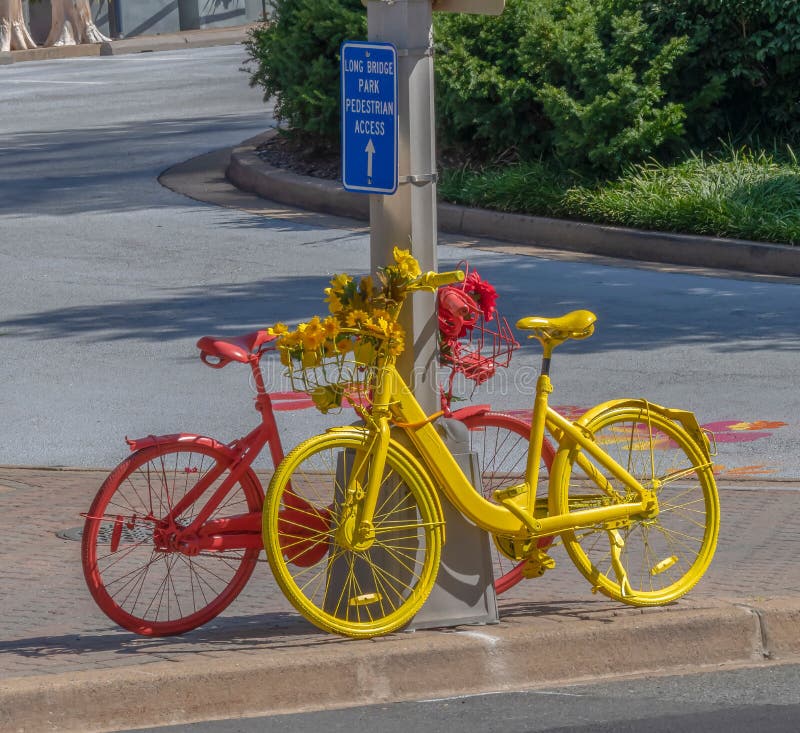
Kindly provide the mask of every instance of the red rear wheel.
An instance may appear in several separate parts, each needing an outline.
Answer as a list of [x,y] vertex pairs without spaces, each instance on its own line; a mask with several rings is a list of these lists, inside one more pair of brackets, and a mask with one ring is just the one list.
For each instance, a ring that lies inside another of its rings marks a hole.
[[[524,481],[530,433],[530,423],[503,413],[490,411],[460,418],[470,431],[472,449],[479,456],[482,476],[482,493],[487,500],[493,501],[494,490]],[[524,562],[514,561],[498,550],[494,542],[492,548],[496,594],[501,594],[524,579],[522,570]],[[542,460],[540,468],[538,496],[546,497],[549,472],[554,456],[554,449],[546,438],[542,447]],[[553,542],[552,536],[539,539],[538,546],[543,549]]]
[[[188,525],[229,474],[232,459],[220,449],[195,443],[176,442],[142,449],[131,455],[111,472],[101,487],[87,515],[82,538],[82,563],[87,584],[98,605],[116,623],[133,632],[148,636],[164,636],[184,633],[214,618],[232,602],[251,576],[260,550],[251,548],[200,552],[193,555],[177,550],[180,529]],[[246,473],[224,498],[210,516],[211,520],[260,511],[263,499],[261,487]],[[175,517],[172,509],[201,479],[214,475],[214,479],[206,490]]]

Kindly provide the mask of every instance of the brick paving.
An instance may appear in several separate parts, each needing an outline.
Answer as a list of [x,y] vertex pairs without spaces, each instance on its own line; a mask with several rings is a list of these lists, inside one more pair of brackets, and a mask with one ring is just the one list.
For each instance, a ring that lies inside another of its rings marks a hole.
[[[272,581],[266,561],[259,567],[245,590],[218,620],[183,636],[164,639],[146,639],[117,628],[95,605],[84,583],[80,560],[80,542],[59,537],[56,533],[82,526],[81,511],[87,510],[107,471],[0,468],[0,556],[2,560],[0,606],[0,679],[184,659],[189,655],[215,656],[231,651],[256,653],[278,647],[334,644],[338,639],[319,633],[294,613]],[[800,595],[800,483],[727,483],[721,484],[722,528],[717,554],[705,578],[679,606],[702,606],[709,598],[742,602]],[[561,551],[556,552],[558,567],[540,579],[524,582],[500,598],[501,617],[522,614],[591,614],[611,607],[610,602],[594,594]]]

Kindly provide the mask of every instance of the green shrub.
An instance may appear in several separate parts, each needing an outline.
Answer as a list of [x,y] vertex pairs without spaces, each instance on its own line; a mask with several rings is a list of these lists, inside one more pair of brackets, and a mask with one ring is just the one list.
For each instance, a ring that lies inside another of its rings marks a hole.
[[564,165],[611,174],[627,162],[645,159],[682,136],[682,105],[666,100],[663,85],[675,63],[689,48],[685,37],[655,41],[634,0],[509,0],[501,18],[455,16],[437,19],[437,87],[442,139],[446,142],[481,147],[490,155],[498,155],[513,147],[523,159],[557,156]]
[[715,144],[717,138],[737,137],[744,140],[756,141],[785,136],[796,137],[800,130],[800,110],[797,104],[800,69],[800,3],[795,0],[651,0],[643,4],[645,16],[656,37],[662,39],[677,32],[689,38],[693,50],[678,63],[678,74],[670,90],[671,97],[685,101],[686,127],[693,145]]
[[340,104],[339,83],[340,45],[345,40],[366,39],[366,11],[359,0],[271,0],[271,20],[252,29],[245,44],[250,60],[250,86],[260,86],[264,91],[264,101],[275,98],[275,118],[282,122],[291,134],[306,140],[321,148],[338,148],[340,132]]
[[529,0],[508,0],[504,12],[498,17],[458,14],[434,14],[436,49],[435,65],[438,138],[442,147],[460,147],[486,158],[496,157],[511,149],[528,158],[546,150],[547,136],[551,126],[536,95],[534,76],[529,69],[522,68],[517,49],[526,30],[533,22],[535,5]]
[[[552,49],[539,92],[544,108],[554,127],[554,150],[567,166],[582,166],[587,159],[592,169],[615,174],[624,164],[645,159],[682,136],[684,112],[681,104],[666,101],[662,81],[669,76],[677,59],[688,51],[686,37],[670,38],[658,47],[639,10],[627,9],[620,3],[591,0],[570,0],[548,20],[548,38],[552,40]],[[537,42],[528,53],[538,53],[541,47]]]

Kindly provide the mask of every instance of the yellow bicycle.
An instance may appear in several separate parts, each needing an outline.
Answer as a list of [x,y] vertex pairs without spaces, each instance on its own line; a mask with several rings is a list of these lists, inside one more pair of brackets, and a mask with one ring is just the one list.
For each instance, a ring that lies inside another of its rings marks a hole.
[[[354,637],[372,637],[404,627],[420,609],[434,584],[446,530],[437,488],[470,520],[491,534],[499,550],[512,560],[525,562],[527,576],[539,575],[555,564],[542,537],[559,536],[570,558],[595,590],[626,604],[645,606],[666,604],[684,595],[699,581],[713,557],[719,530],[719,500],[712,468],[712,443],[691,412],[663,407],[643,399],[620,399],[598,404],[572,423],[547,404],[552,388],[549,371],[554,348],[569,339],[585,339],[594,332],[595,314],[581,309],[556,318],[526,317],[516,324],[543,345],[542,370],[537,382],[526,471],[486,499],[454,458],[435,426],[436,416],[427,416],[394,366],[403,341],[396,322],[405,292],[433,289],[459,280],[464,274],[452,271],[406,278],[403,293],[386,296],[370,318],[365,310],[338,320],[340,330],[328,320],[316,324],[329,334],[314,341],[302,326],[284,345],[289,370],[322,406],[346,399],[358,404],[365,425],[333,428],[298,445],[278,467],[267,491],[263,513],[263,540],[275,579],[296,609],[320,629]],[[538,496],[542,442],[546,430],[557,447],[545,495]]]

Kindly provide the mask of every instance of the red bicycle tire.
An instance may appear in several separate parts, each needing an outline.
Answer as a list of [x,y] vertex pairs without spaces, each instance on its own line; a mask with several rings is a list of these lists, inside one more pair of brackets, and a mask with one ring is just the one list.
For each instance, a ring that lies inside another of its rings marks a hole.
[[[204,553],[192,557],[175,550],[156,549],[153,533],[155,522],[145,516],[160,517],[213,466],[220,466],[225,478],[234,459],[224,451],[209,445],[176,441],[144,448],[133,453],[113,469],[100,488],[87,514],[82,539],[82,566],[88,587],[99,607],[109,618],[124,628],[140,635],[156,637],[182,634],[212,620],[234,600],[252,575],[260,549],[251,549]],[[259,512],[263,504],[263,490],[251,474],[245,474],[210,517],[216,518],[248,512]],[[209,497],[222,479],[218,478],[179,518],[182,524],[190,520],[193,508]],[[205,560],[218,564],[206,567]]]

